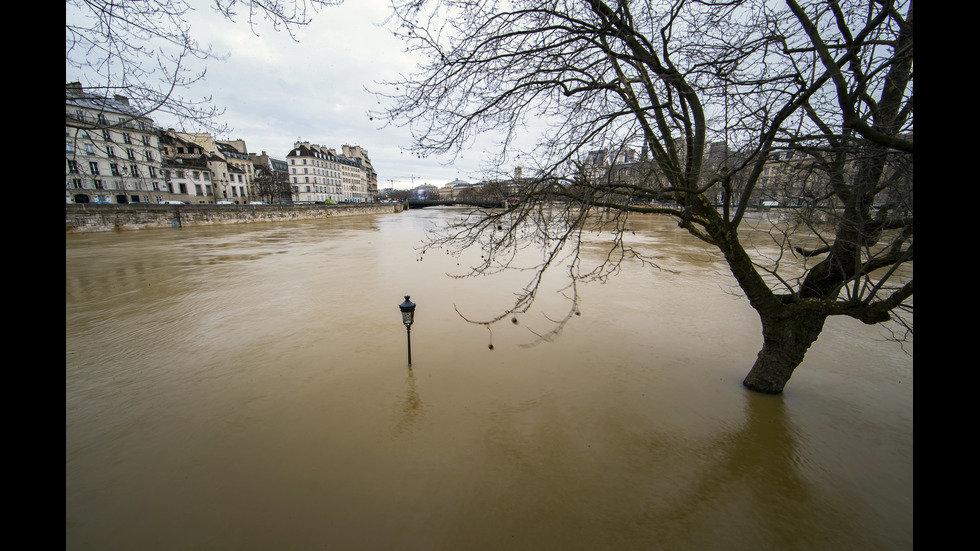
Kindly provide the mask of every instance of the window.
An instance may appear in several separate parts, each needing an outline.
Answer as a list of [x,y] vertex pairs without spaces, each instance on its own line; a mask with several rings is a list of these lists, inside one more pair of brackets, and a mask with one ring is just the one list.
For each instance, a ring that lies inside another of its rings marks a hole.
[[97,162],[90,162],[89,165],[91,174],[96,175],[100,174],[98,164]]
[[199,180],[200,178],[200,173],[197,171],[192,171],[192,176],[194,180]]
[[116,155],[113,147],[109,146],[108,148],[107,146],[107,153],[109,157],[116,157]]
[[156,168],[152,166],[151,165],[148,169],[150,177],[152,178],[156,178],[157,176]]
[[94,187],[96,189],[100,190],[105,189],[104,186],[103,182],[101,179],[97,179],[93,181]]
[[74,145],[70,142],[66,142],[66,153],[74,153]]
[[69,173],[75,174],[79,173],[79,170],[77,162],[73,160],[67,160]]
[[115,176],[120,176],[120,171],[119,173],[118,165],[114,163],[110,164],[110,170],[112,175]]
[[197,184],[195,184],[195,194],[198,195],[202,195],[202,189],[201,185]]
[[72,188],[77,189],[82,189],[83,187],[82,180],[80,179],[72,179]]
[[186,194],[187,192],[186,188],[186,184],[180,183],[182,184],[179,184],[180,193],[182,194]]
[[123,133],[124,143],[128,144],[132,144],[133,143],[131,137],[129,133]]
[[127,156],[130,160],[134,160],[135,162],[135,155],[133,150],[131,149],[127,149]]
[[94,156],[95,155],[94,146],[91,144],[85,144],[85,148],[86,154],[90,156]]
[[108,129],[103,129],[102,131],[103,139],[106,141],[112,141],[111,134]]
[[145,156],[147,161],[151,161],[152,162],[154,160],[152,151],[148,150],[146,151],[145,152]]
[[130,169],[131,175],[135,177],[139,177],[140,173],[137,165],[130,165]]

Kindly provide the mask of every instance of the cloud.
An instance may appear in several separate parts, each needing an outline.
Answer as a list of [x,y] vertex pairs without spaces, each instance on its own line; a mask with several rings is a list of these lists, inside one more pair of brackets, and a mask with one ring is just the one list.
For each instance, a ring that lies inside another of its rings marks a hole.
[[233,129],[229,135],[218,138],[244,139],[250,151],[285,157],[297,139],[339,149],[344,144],[357,144],[368,150],[382,188],[394,180],[395,187],[407,187],[425,182],[440,185],[458,177],[475,179],[478,165],[476,156],[466,165],[445,166],[446,159],[419,159],[404,150],[412,144],[408,131],[397,127],[382,128],[383,122],[370,117],[369,112],[383,107],[372,91],[380,90],[380,83],[415,69],[416,61],[404,52],[403,44],[382,24],[389,13],[386,0],[356,0],[316,12],[310,24],[294,29],[295,40],[285,31],[276,32],[267,22],[259,22],[253,31],[242,13],[232,23],[209,8],[196,9],[190,21],[195,39],[228,56],[227,60],[208,63],[206,80],[194,89],[201,97],[211,96],[214,104],[226,110],[221,120]]

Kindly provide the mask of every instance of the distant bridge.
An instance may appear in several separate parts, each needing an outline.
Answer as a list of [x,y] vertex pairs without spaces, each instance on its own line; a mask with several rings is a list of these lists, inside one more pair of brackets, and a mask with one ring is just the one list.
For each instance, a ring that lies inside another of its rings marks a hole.
[[408,209],[417,209],[434,206],[470,206],[482,208],[505,208],[505,201],[459,200],[408,200]]

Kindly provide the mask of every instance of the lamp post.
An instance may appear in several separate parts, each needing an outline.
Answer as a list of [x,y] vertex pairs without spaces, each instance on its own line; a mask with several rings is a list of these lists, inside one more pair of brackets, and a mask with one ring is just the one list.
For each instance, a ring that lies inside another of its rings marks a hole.
[[402,320],[406,327],[408,343],[408,365],[411,366],[411,347],[410,328],[414,320],[414,315],[416,304],[411,302],[406,294],[405,301],[399,305],[402,315]]

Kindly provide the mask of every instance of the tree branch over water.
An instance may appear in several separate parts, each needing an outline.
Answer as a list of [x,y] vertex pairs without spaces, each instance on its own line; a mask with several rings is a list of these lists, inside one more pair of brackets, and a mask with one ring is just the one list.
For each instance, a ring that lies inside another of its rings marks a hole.
[[[417,0],[398,4],[392,21],[412,51],[428,56],[419,72],[391,84],[390,107],[378,116],[412,129],[417,155],[461,153],[483,136],[496,137],[496,155],[487,157],[490,176],[509,183],[516,206],[507,212],[479,211],[433,239],[430,246],[480,247],[484,254],[473,275],[513,268],[534,271],[531,283],[520,292],[513,308],[484,323],[494,323],[531,306],[539,292],[543,272],[566,266],[572,283],[607,278],[636,253],[623,244],[630,214],[655,213],[676,217],[679,226],[720,252],[743,293],[763,321],[764,346],[744,385],[760,392],[780,393],[830,315],[846,315],[872,324],[899,317],[902,327],[911,323],[912,200],[912,1],[788,1],[785,5],[757,0],[684,1],[516,0],[509,1]],[[776,198],[795,207],[763,229],[747,221],[751,211]],[[594,266],[584,266],[580,247],[602,241],[609,252]],[[541,262],[517,267],[518,249],[541,249]],[[519,157],[528,176],[522,179],[504,177]],[[559,330],[570,318],[555,320]]]

